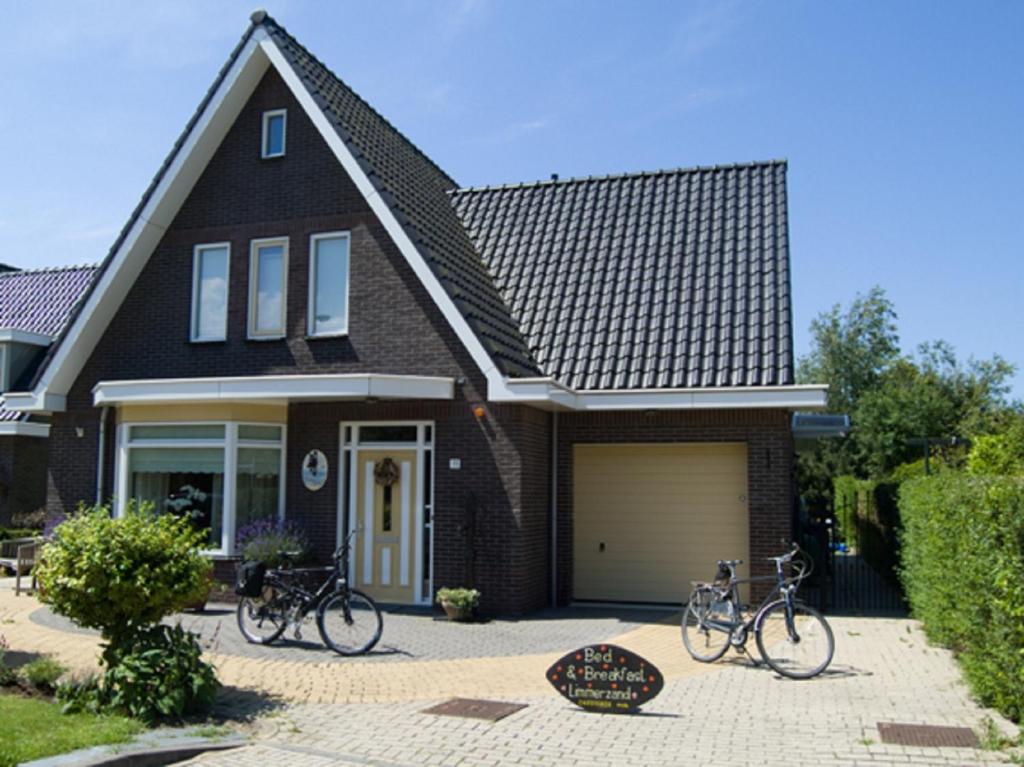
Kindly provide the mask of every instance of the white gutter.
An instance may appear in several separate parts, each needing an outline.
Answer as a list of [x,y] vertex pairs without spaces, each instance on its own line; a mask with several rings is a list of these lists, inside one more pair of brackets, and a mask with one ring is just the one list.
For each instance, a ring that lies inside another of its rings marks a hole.
[[0,343],[15,343],[46,347],[52,343],[52,339],[49,335],[21,330],[12,328],[0,328]]
[[501,392],[491,392],[490,400],[501,402],[515,402],[537,406],[576,411],[667,410],[705,410],[761,408],[777,408],[811,410],[825,409],[827,400],[827,385],[816,384],[783,386],[608,390],[574,390],[548,378],[505,379]]
[[50,425],[46,424],[22,421],[16,421],[14,422],[0,422],[0,437],[5,436],[23,436],[45,438],[49,437]]

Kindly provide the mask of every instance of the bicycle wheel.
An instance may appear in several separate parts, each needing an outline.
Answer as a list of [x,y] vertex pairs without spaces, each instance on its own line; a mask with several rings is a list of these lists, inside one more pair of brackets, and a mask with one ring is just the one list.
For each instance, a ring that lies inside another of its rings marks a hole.
[[337,592],[320,604],[317,614],[317,624],[322,640],[329,648],[342,655],[348,656],[366,653],[376,645],[382,633],[383,621],[379,608],[370,597],[356,590],[345,592]]
[[683,642],[691,657],[700,662],[710,663],[722,657],[730,646],[730,632],[716,624],[722,622],[731,622],[718,605],[722,603],[715,601],[713,592],[707,589],[698,589],[693,592],[683,615],[681,628]]
[[279,638],[287,626],[287,606],[284,600],[273,587],[266,586],[259,597],[242,597],[237,609],[237,620],[240,631],[248,642],[258,644],[269,644]]
[[831,662],[834,651],[834,639],[830,626],[822,615],[812,608],[799,602],[793,604],[791,620],[787,618],[787,607],[784,600],[779,600],[766,607],[760,615],[755,628],[755,632],[758,649],[765,662],[780,675],[796,679],[808,679],[820,674]]

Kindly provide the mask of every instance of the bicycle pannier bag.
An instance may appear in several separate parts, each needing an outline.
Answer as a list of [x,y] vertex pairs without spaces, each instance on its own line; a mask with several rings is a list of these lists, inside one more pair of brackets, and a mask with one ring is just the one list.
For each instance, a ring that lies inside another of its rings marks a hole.
[[240,596],[249,597],[257,597],[262,593],[266,567],[265,563],[257,561],[248,561],[243,563],[237,568],[235,593]]

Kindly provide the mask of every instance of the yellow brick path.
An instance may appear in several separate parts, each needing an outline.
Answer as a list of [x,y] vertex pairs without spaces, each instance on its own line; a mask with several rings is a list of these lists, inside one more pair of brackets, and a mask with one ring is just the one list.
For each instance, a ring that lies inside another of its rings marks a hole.
[[[397,702],[453,697],[491,697],[556,694],[545,679],[544,672],[561,655],[549,653],[532,655],[382,663],[338,662],[311,662],[279,661],[210,653],[207,657],[215,665],[221,681],[228,686],[264,693],[291,701],[316,703]],[[100,642],[95,636],[40,626],[28,617],[41,606],[35,598],[23,595],[16,597],[11,589],[0,587],[0,636],[4,636],[13,652],[49,654],[80,674],[96,671]],[[728,667],[723,664],[706,665],[692,661],[681,644],[677,616],[667,616],[664,622],[644,626],[619,635],[606,637],[606,641],[623,646],[651,661],[669,679],[697,676]]]

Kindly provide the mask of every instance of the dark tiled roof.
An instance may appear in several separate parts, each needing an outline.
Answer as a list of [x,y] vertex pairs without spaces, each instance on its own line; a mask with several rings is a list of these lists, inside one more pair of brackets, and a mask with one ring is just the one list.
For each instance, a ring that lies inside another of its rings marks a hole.
[[0,329],[14,329],[55,337],[62,331],[76,305],[85,293],[96,271],[96,267],[89,265],[36,270],[0,272]]
[[541,368],[561,383],[580,389],[600,389],[782,385],[793,383],[785,162],[773,162],[459,190],[451,198],[474,243],[492,271]]
[[462,226],[446,195],[458,184],[268,16],[261,22],[342,139],[346,142],[368,177],[396,217],[501,371],[509,376],[532,376],[540,373],[519,329],[488,271]]

